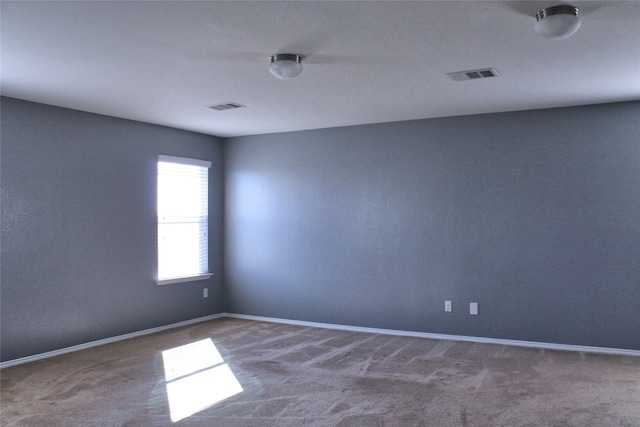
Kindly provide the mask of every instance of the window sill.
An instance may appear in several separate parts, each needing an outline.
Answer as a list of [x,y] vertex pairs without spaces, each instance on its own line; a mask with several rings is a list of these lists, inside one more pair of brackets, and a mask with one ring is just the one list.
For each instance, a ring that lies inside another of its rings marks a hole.
[[214,273],[208,273],[192,276],[176,277],[170,278],[156,279],[157,285],[167,285],[180,283],[187,282],[205,280],[209,279]]

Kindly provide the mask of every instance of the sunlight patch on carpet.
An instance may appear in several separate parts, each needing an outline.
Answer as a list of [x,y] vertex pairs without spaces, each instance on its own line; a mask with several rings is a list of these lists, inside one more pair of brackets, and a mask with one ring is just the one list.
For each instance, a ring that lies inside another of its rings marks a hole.
[[171,422],[177,422],[195,414],[243,391],[242,387],[229,367],[224,361],[211,339],[204,339],[196,342],[166,350],[162,352],[164,370],[165,374],[167,396],[170,410]]

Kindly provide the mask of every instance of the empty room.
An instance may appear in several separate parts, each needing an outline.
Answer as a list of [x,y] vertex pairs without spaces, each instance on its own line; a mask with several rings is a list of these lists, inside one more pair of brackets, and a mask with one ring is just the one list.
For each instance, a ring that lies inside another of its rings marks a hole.
[[640,1],[632,1],[108,1],[0,1],[1,94],[0,121],[0,425],[9,427],[104,426],[640,426]]

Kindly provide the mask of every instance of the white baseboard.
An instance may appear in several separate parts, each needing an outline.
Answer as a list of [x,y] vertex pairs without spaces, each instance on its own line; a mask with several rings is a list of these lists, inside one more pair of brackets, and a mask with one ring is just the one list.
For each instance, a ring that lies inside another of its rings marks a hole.
[[0,369],[26,363],[44,359],[90,348],[102,345],[151,334],[175,328],[180,327],[224,317],[224,313],[220,313],[213,315],[207,316],[180,322],[172,324],[144,330],[117,336],[90,342],[74,346],[48,352],[2,362],[0,364]]
[[277,318],[231,313],[221,313],[163,326],[130,333],[48,352],[25,357],[0,363],[0,369],[65,354],[119,341],[142,336],[175,328],[225,317],[302,326],[359,332],[422,338],[492,344],[555,350],[572,351],[616,355],[633,356],[640,357],[640,350],[636,350],[600,347],[560,344],[476,337],[408,331],[343,325]]
[[341,325],[275,318],[231,313],[223,313],[224,317],[229,317],[243,319],[285,324],[350,331],[422,338],[492,344],[555,350],[572,351],[616,355],[635,356],[640,358],[640,350],[623,349],[588,346],[548,343],[501,339],[453,335],[408,331]]

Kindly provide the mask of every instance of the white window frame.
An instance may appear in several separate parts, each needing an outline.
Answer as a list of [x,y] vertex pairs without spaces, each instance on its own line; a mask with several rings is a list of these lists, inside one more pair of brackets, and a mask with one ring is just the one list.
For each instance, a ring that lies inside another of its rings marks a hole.
[[[213,273],[208,272],[208,171],[211,166],[211,162],[197,159],[163,155],[159,155],[157,174],[158,179],[157,206],[158,211],[157,218],[157,235],[158,249],[157,254],[158,276],[155,282],[159,285],[164,285],[201,280],[205,280],[211,277]],[[198,184],[201,191],[200,195],[202,202],[200,212],[187,217],[181,216],[171,216],[172,213],[161,212],[161,199],[160,178],[161,172],[160,167],[160,163],[172,163],[178,165],[194,166],[207,169],[206,173]],[[179,223],[186,225],[197,225],[201,228],[204,227],[206,231],[205,236],[199,236],[198,249],[190,248],[197,251],[199,259],[197,267],[188,272],[170,277],[160,277],[161,270],[166,270],[166,267],[161,269],[161,257],[163,235],[160,229],[166,229],[166,225],[177,224]],[[200,185],[205,184],[204,190]]]

